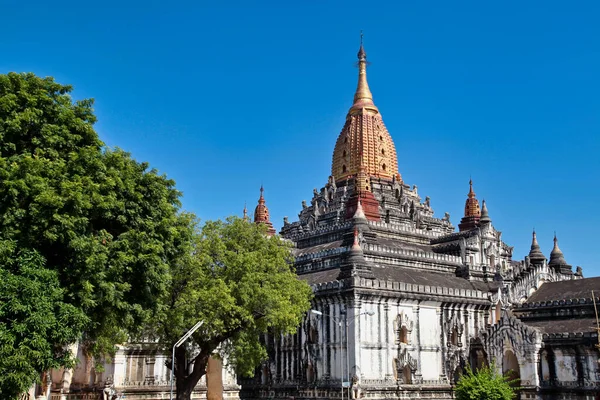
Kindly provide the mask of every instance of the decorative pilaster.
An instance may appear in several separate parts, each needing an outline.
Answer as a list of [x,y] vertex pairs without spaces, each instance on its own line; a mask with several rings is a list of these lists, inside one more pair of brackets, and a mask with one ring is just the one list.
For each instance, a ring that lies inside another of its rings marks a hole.
[[436,308],[436,317],[439,322],[440,330],[441,356],[440,380],[445,382],[448,378],[446,369],[447,355],[447,346],[446,341],[447,333],[445,330],[445,326],[444,321],[446,317],[447,311],[443,306]]
[[415,342],[417,358],[417,368],[415,374],[415,384],[419,384],[422,383],[422,371],[421,348],[421,342],[420,319],[421,318],[420,311],[420,307],[417,303],[417,305],[413,306],[413,316],[415,316],[416,344]]

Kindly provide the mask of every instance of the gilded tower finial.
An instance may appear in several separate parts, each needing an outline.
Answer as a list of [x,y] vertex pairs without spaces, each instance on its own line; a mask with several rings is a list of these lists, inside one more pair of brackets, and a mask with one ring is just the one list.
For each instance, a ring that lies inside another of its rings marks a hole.
[[354,97],[354,102],[350,111],[357,110],[366,109],[375,113],[379,112],[377,108],[374,104],[372,95],[368,85],[366,69],[367,65],[367,55],[364,49],[363,42],[363,34],[361,30],[360,48],[357,54],[359,72],[357,88]]
[[471,177],[469,181],[470,189],[468,195],[469,198],[475,198],[475,194],[473,190],[473,183]]
[[[359,189],[369,191],[370,187],[367,180],[372,177],[401,181],[401,177],[398,172],[397,155],[393,141],[383,122],[380,112],[374,104],[372,95],[368,85],[366,75],[367,57],[363,44],[363,37],[361,31],[361,41],[358,53],[358,65],[359,69],[358,82],[351,107],[348,112],[344,126],[337,139],[332,158],[332,175],[336,182],[352,177],[356,178],[358,173],[363,173],[364,177],[360,181]],[[366,211],[368,217],[370,212]]]

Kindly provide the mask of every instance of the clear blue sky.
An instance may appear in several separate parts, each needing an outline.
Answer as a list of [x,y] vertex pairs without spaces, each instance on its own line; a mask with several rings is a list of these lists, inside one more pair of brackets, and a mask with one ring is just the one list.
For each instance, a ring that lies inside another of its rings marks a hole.
[[310,200],[313,188],[324,186],[330,173],[331,153],[351,102],[356,83],[355,62],[361,28],[365,33],[365,45],[370,63],[369,80],[374,99],[397,146],[400,173],[408,184],[418,184],[421,196],[430,196],[437,217],[448,211],[455,226],[462,214],[471,175],[479,199],[486,198],[492,219],[508,244],[515,246],[514,259],[521,259],[529,250],[532,228],[536,228],[542,249],[548,257],[555,230],[568,262],[583,266],[586,276],[599,275],[600,178],[600,22],[599,1],[523,1],[489,2],[405,1],[371,2],[308,0],[286,7],[280,2],[223,2],[186,2],[180,1],[62,2],[2,0],[0,8],[0,72],[31,71],[75,86],[74,98],[96,98],[97,130],[107,144],[124,148],[174,179],[184,193],[183,206],[205,220],[241,213],[245,201],[253,212],[262,182],[275,227],[281,227],[283,215],[295,221],[303,199]]

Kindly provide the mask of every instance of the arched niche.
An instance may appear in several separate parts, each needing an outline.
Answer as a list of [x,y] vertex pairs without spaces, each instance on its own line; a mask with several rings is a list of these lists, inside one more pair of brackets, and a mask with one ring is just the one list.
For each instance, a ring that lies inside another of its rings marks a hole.
[[471,341],[469,353],[469,364],[472,370],[476,371],[484,367],[489,366],[488,355],[484,349],[480,339],[475,339]]
[[511,381],[511,385],[515,387],[520,387],[520,378],[521,380],[520,371],[520,367],[515,353],[509,349],[504,352],[502,363],[502,368],[503,374],[508,376]]
[[454,346],[459,346],[459,335],[458,328],[456,327],[454,327],[451,332],[450,337],[450,344]]

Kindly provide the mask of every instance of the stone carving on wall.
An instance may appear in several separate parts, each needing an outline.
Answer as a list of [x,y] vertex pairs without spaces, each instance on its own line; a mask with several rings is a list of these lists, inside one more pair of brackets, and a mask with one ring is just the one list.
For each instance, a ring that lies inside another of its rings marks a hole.
[[456,310],[452,310],[444,322],[444,332],[446,332],[447,338],[447,348],[456,347],[462,347],[462,337],[464,325],[460,317],[460,311]]
[[464,368],[466,363],[466,355],[467,351],[463,346],[462,336],[464,329],[464,324],[461,320],[461,314],[459,310],[449,310],[444,322],[444,328],[446,344],[446,360],[445,365],[446,373],[450,381],[455,382]]
[[116,398],[117,394],[112,385],[107,383],[105,387],[102,391],[102,400],[112,400]]
[[403,348],[403,349],[399,351],[399,355],[396,364],[397,371],[396,372],[399,383],[404,384],[410,384],[414,383],[415,376],[417,369],[417,361],[410,353],[407,348]]
[[308,318],[303,327],[306,339],[304,342],[304,358],[302,362],[304,366],[306,381],[311,382],[315,380],[317,376],[317,362],[320,358],[319,338],[319,334],[317,321],[313,318]]
[[466,363],[465,353],[461,350],[457,349],[454,349],[449,352],[446,362],[447,375],[450,382],[456,383],[465,369]]
[[396,334],[396,343],[401,345],[404,344],[410,344],[411,333],[414,325],[412,320],[404,313],[399,313],[394,322],[394,327]]
[[361,398],[361,394],[360,379],[355,373],[352,377],[351,396],[352,400]]
[[[518,319],[511,315],[507,311],[503,311],[502,316],[498,323],[490,327],[482,333],[484,349],[491,358],[489,359],[501,364],[505,350],[512,350],[517,358],[521,362],[526,361],[533,362],[541,347],[542,338],[538,331],[524,324]],[[521,375],[522,385],[528,385],[532,382]]]
[[442,221],[446,222],[450,222],[450,214],[447,212],[444,213],[444,218],[443,216]]

